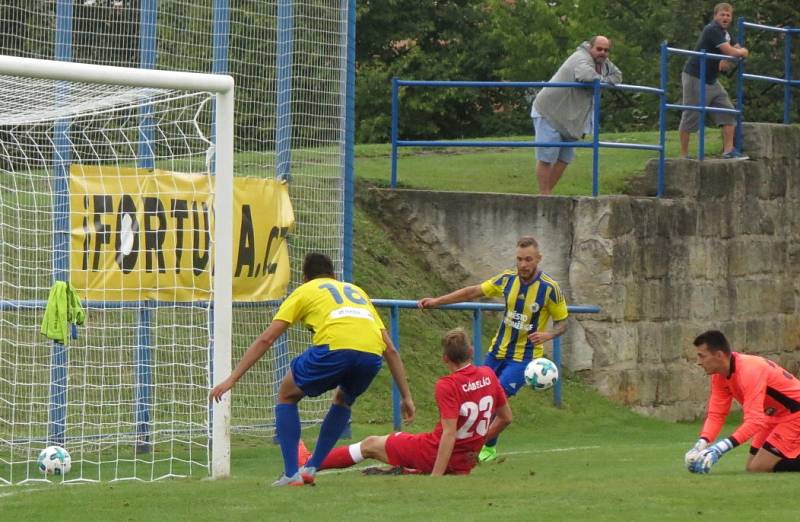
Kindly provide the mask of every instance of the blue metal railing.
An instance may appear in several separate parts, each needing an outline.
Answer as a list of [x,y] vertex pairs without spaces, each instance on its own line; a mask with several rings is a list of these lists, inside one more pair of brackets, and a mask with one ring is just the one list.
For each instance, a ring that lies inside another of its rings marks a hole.
[[740,69],[741,80],[750,80],[763,81],[780,84],[784,85],[784,106],[783,123],[788,125],[791,121],[792,95],[792,88],[800,87],[800,80],[793,79],[792,57],[793,37],[794,34],[800,33],[800,28],[768,26],[764,25],[746,22],[743,17],[737,20],[737,27],[738,43],[744,47],[745,33],[745,29],[755,29],[763,31],[780,33],[784,34],[784,77],[780,78],[768,76],[749,74],[744,73],[744,63]]
[[[621,84],[611,85],[596,81],[592,83],[556,82],[429,81],[392,79],[391,94],[392,98],[391,131],[391,187],[396,189],[398,173],[398,148],[403,147],[501,147],[521,148],[542,147],[571,147],[592,149],[592,195],[597,197],[599,190],[599,148],[622,148],[658,151],[657,197],[664,197],[664,172],[667,110],[688,110],[700,112],[698,147],[698,159],[703,160],[705,156],[705,128],[706,112],[736,114],[735,147],[741,149],[741,126],[743,118],[744,80],[754,80],[782,84],[784,88],[784,123],[789,123],[792,103],[792,89],[800,86],[800,80],[793,79],[792,58],[793,35],[800,32],[798,28],[768,26],[746,22],[741,17],[738,21],[738,43],[744,45],[745,28],[784,33],[784,77],[780,78],[744,73],[745,61],[737,57],[668,47],[665,41],[661,44],[660,63],[660,88]],[[593,88],[593,138],[591,142],[536,143],[532,141],[471,141],[403,140],[399,139],[400,90],[402,86],[461,88],[538,88],[543,87],[566,88]],[[736,82],[736,109],[707,107],[705,89],[701,89],[699,105],[695,106],[667,103],[666,97],[668,81],[668,56],[673,55],[699,56],[700,64],[700,84],[705,85],[705,64],[707,59],[720,59],[738,63]],[[600,118],[601,112],[600,95],[601,89],[607,89],[651,93],[659,96],[659,143],[654,145],[606,142],[600,141]]]
[[[483,361],[482,346],[482,313],[489,311],[502,311],[506,308],[503,304],[495,303],[464,302],[444,305],[436,309],[473,311],[472,325],[474,356],[474,361],[479,364]],[[392,341],[400,351],[400,309],[417,309],[417,300],[372,299],[372,303],[377,307],[389,309],[390,317],[389,331]],[[398,388],[393,383],[392,390],[393,424],[395,429],[400,429],[401,425],[400,402],[400,397]],[[567,306],[570,313],[598,313],[602,310],[598,306],[586,305]],[[556,337],[553,341],[553,361],[561,372],[561,339]],[[555,406],[560,407],[562,400],[561,378],[559,379],[553,389],[553,401]]]
[[[599,156],[597,152],[599,147],[620,148],[658,151],[662,159],[664,154],[663,144],[637,144],[613,142],[603,142],[599,140],[600,130],[600,96],[602,89],[607,89],[649,93],[663,97],[663,90],[658,88],[620,84],[607,84],[596,80],[590,83],[570,82],[504,82],[482,81],[423,81],[392,78],[391,152],[391,187],[395,188],[397,184],[397,160],[399,147],[510,147],[514,148],[557,147],[594,148],[592,173],[593,179],[593,195],[597,196],[599,192]],[[593,93],[594,125],[592,142],[544,142],[522,141],[487,141],[461,140],[447,141],[425,140],[400,140],[398,135],[400,102],[399,91],[401,86],[419,86],[441,88],[531,88],[551,87],[558,88],[581,88],[592,89]]]

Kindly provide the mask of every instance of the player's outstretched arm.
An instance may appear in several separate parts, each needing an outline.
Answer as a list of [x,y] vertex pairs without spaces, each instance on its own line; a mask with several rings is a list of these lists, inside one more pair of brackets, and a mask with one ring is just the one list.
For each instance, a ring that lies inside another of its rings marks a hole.
[[490,440],[495,438],[507,427],[512,423],[512,411],[509,405],[506,403],[495,412],[495,416],[485,436],[486,440]]
[[445,295],[437,297],[428,297],[420,299],[417,303],[417,307],[423,309],[430,308],[434,308],[442,305],[473,300],[483,296],[483,292],[480,285],[475,285],[471,286],[465,287]]
[[219,402],[224,394],[232,388],[238,381],[271,347],[277,338],[287,330],[290,324],[281,320],[274,320],[270,325],[259,337],[254,340],[230,375],[224,380],[212,389],[209,395],[209,400],[214,400]]
[[415,415],[415,407],[407,380],[405,368],[400,356],[386,330],[381,330],[383,340],[386,346],[383,356],[388,366],[393,379],[397,386],[401,396],[401,412],[405,423],[408,424],[412,423]]
[[445,419],[441,419],[442,431],[436,458],[431,474],[433,476],[443,476],[445,473],[455,445],[456,436],[457,418]]

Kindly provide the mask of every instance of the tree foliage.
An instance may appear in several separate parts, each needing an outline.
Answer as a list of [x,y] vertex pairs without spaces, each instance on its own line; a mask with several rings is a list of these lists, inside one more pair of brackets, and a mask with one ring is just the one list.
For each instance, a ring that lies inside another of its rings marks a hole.
[[[357,140],[363,142],[387,141],[390,130],[390,78],[422,80],[547,81],[578,44],[596,34],[604,34],[613,40],[612,60],[622,69],[625,83],[658,87],[660,82],[659,47],[664,40],[672,47],[692,49],[704,25],[710,22],[715,1],[667,0],[657,3],[647,0],[435,0],[423,2],[412,0],[368,0],[359,2],[357,32]],[[405,88],[401,100],[400,134],[404,139],[469,137],[530,132],[529,101],[520,89],[463,89]],[[604,94],[602,128],[609,130],[653,129],[658,125],[658,97],[650,94],[636,94],[614,91]],[[746,65],[749,73],[783,77],[783,36],[778,33],[747,30],[745,44],[753,53]],[[734,3],[736,17],[771,26],[798,26],[800,4],[783,0],[746,0]],[[783,88],[774,84],[747,82],[746,118],[755,121],[781,121]],[[680,73],[686,58],[672,55],[669,60],[668,102],[680,102]],[[733,96],[736,88],[731,78],[723,78]],[[680,114],[670,113],[667,125],[674,126]],[[793,46],[795,64],[798,56],[798,36]]]

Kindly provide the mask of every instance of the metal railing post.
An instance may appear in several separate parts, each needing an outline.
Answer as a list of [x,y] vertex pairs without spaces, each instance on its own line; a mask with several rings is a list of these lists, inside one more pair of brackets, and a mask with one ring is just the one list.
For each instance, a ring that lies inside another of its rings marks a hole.
[[473,334],[473,361],[475,365],[483,365],[482,344],[482,314],[480,309],[474,309],[473,314],[472,328]]
[[397,181],[397,160],[398,148],[397,143],[398,139],[399,103],[399,87],[397,78],[393,76],[391,88],[391,181],[390,186],[396,189]]
[[706,50],[702,48],[701,52],[702,54],[699,58],[700,63],[699,96],[700,115],[698,133],[698,159],[702,161],[705,155],[704,138],[705,138],[706,102],[706,65],[707,59],[706,54]]
[[[399,307],[395,305],[390,308],[390,333],[393,343],[399,352],[400,349],[399,336],[400,329],[399,320]],[[400,394],[397,385],[393,381],[392,388],[393,425],[393,430],[400,430],[401,426],[400,399]]]
[[661,92],[659,100],[659,147],[660,145],[657,181],[657,197],[661,199],[664,195],[665,175],[665,153],[666,131],[666,94],[668,82],[668,62],[667,41],[662,41],[660,48],[660,86]]
[[[738,60],[736,87],[736,108],[738,112],[736,116],[736,125],[734,139],[734,146],[736,151],[741,151],[742,145],[743,100],[744,98],[744,73],[745,63],[743,59]],[[743,46],[744,42],[744,30],[745,32],[744,18],[740,17],[737,21],[737,41],[739,45]]]
[[792,83],[793,77],[792,59],[793,37],[793,32],[790,31],[785,34],[784,57],[784,77],[786,81],[784,85],[784,112],[783,121],[785,125],[791,123],[792,91],[793,87]]
[[600,80],[596,78],[593,82],[593,147],[592,188],[592,196],[597,197],[599,193],[599,144],[600,122],[600,101],[601,97]]
[[554,385],[553,398],[554,406],[561,408],[562,403],[562,381],[563,377],[562,373],[561,354],[561,344],[560,337],[556,337],[553,341],[553,361],[557,368],[559,377]]

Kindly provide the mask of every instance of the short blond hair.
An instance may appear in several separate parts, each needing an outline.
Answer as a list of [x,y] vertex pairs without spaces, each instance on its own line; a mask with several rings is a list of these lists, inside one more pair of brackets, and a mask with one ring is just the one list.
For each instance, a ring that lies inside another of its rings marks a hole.
[[528,247],[532,246],[538,250],[539,246],[537,240],[532,236],[523,236],[518,239],[516,247],[521,248]]
[[442,337],[441,342],[444,355],[452,362],[456,364],[460,364],[468,362],[472,359],[472,347],[469,341],[466,331],[460,326],[449,331]]
[[713,12],[714,16],[715,15],[720,11],[727,11],[732,13],[734,9],[733,8],[731,4],[723,2],[724,3],[719,3],[715,5]]

